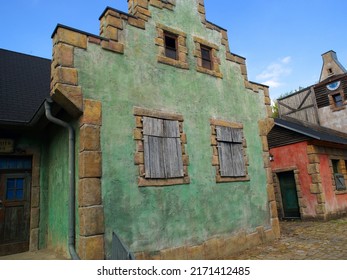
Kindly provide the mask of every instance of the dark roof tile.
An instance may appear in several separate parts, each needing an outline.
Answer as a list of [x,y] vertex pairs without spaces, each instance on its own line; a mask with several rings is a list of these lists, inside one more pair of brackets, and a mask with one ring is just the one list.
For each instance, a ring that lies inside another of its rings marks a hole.
[[25,123],[29,123],[47,96],[49,98],[50,86],[50,74],[51,60],[19,53],[6,50],[0,48],[0,121]]

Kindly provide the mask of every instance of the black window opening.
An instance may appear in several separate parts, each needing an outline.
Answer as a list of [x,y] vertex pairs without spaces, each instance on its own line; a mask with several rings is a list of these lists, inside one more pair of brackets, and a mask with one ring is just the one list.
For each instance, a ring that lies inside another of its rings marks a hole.
[[180,136],[179,125],[178,121],[167,120],[148,117],[143,117],[144,148],[145,177],[148,179],[160,179],[179,178],[184,177],[181,143]]
[[244,156],[243,149],[243,136],[242,129],[237,129],[228,127],[218,126],[217,125],[216,130],[217,134],[218,148],[220,167],[220,171],[221,177],[243,177],[247,175],[246,173]]
[[205,46],[201,46],[201,50],[202,66],[204,68],[211,70],[212,68],[211,52],[211,48]]
[[342,107],[344,105],[343,102],[343,98],[341,94],[337,94],[332,96],[336,107]]
[[165,34],[165,53],[166,57],[171,58],[177,60],[177,36],[173,34],[167,34],[169,33]]

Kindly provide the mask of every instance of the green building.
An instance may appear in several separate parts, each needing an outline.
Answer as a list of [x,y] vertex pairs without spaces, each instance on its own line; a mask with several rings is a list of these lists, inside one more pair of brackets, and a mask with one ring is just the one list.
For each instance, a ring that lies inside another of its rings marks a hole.
[[30,248],[38,249],[48,247],[82,259],[113,259],[119,252],[118,238],[137,259],[209,259],[224,258],[242,250],[279,237],[279,227],[266,137],[273,124],[268,87],[248,81],[245,58],[230,52],[227,31],[205,19],[204,0],[128,0],[130,10],[126,13],[107,7],[100,17],[100,35],[94,35],[58,24],[53,33],[53,58],[51,66],[51,101],[45,101],[45,114],[51,120],[40,133],[45,136],[34,141],[40,148],[37,156],[40,160],[36,170],[40,175],[37,189],[40,193],[37,218],[36,242],[29,234]]

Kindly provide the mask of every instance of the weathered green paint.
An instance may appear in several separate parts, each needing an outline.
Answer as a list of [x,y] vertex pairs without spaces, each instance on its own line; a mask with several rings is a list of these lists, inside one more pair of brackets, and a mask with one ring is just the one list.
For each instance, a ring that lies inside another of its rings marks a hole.
[[[107,51],[94,44],[89,44],[87,50],[75,49],[75,65],[79,74],[79,83],[82,87],[84,97],[102,101],[102,131],[101,136],[103,167],[102,184],[106,234],[106,252],[109,257],[112,230],[117,232],[132,251],[152,251],[189,244],[198,244],[214,236],[229,235],[241,230],[253,232],[257,226],[270,226],[262,148],[258,127],[258,120],[266,118],[264,96],[245,89],[240,67],[236,64],[225,60],[225,48],[221,44],[220,32],[205,29],[198,14],[195,1],[177,1],[174,13],[165,9],[161,10],[151,7],[152,17],[143,30],[130,26],[125,26],[125,51],[124,55]],[[154,188],[141,188],[137,187],[138,167],[134,165],[135,143],[133,136],[135,121],[133,114],[133,106],[177,112],[184,116],[184,130],[188,138],[187,151],[190,158],[189,175],[192,182],[188,185]],[[210,140],[211,131],[209,121],[211,117],[243,123],[250,165],[248,172],[251,179],[249,182],[225,183],[216,184],[215,179],[215,168],[211,165],[212,151]],[[155,26],[156,22],[181,30],[188,34],[187,39],[190,70],[184,70],[158,63],[157,59],[158,49],[154,42],[157,35]],[[220,79],[195,71],[196,60],[193,54],[194,44],[192,34],[220,46],[219,55],[222,62],[221,68],[224,78]]]
[[[69,136],[66,129],[50,124],[46,132],[46,137],[44,141],[41,158],[41,171],[40,182],[41,188],[40,211],[40,248],[54,248],[64,254],[68,255],[67,247],[68,239],[69,187],[69,177],[68,166],[69,154],[68,150],[69,140]],[[79,143],[77,138],[76,143]]]
[[68,232],[68,188],[69,184],[68,163],[68,135],[65,130],[54,125],[50,130],[50,135],[54,135],[54,137],[49,137],[47,146],[42,158],[43,166],[42,176],[41,180],[43,180],[42,189],[43,199],[41,199],[41,203],[47,205],[42,205],[42,223],[46,223],[47,246],[62,249],[66,248]]

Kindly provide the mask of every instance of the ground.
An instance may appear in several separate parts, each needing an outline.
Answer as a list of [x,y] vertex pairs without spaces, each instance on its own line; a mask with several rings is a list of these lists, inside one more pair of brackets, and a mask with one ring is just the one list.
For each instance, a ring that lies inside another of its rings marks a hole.
[[231,256],[227,259],[244,260],[347,260],[347,237],[346,233],[347,229],[347,218],[337,219],[326,222],[322,222],[312,221],[308,222],[296,221],[283,221],[280,223],[281,227],[281,239],[276,241],[271,244],[263,245],[251,249],[234,256]]
[[[304,222],[299,220],[293,221],[283,221],[280,223],[281,229],[281,239],[277,240],[270,244],[262,245],[245,251],[241,253],[227,258],[230,260],[347,260],[347,217],[326,222],[320,221],[312,221]],[[54,254],[54,252],[46,250],[35,252],[30,252],[8,256],[0,257],[0,260],[55,260],[64,259],[64,257]]]

